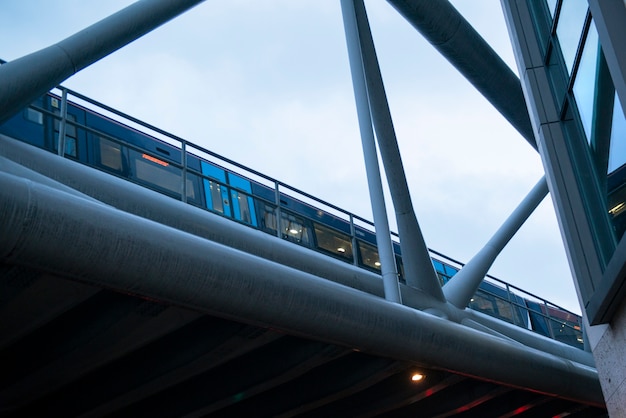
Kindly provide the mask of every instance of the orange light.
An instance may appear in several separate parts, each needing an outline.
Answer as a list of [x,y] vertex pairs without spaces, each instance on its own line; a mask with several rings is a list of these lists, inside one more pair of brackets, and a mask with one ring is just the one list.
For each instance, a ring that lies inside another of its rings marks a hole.
[[414,382],[417,382],[422,381],[425,377],[426,376],[420,373],[415,373],[411,376],[411,380]]
[[157,158],[144,153],[143,155],[142,153],[142,158],[146,159],[150,161],[165,167],[169,165],[170,164]]

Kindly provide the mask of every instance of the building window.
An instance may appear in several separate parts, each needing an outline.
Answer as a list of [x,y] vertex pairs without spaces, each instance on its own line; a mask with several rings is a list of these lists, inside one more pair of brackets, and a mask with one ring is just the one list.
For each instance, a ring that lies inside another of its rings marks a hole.
[[569,75],[572,72],[574,61],[580,40],[587,12],[588,5],[587,0],[567,0],[562,3],[556,31],[559,42]]

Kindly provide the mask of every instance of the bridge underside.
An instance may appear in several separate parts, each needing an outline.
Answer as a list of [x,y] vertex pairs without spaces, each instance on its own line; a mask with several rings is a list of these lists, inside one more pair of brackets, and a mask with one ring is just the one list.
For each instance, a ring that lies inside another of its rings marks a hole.
[[[3,263],[0,269],[0,416],[199,416],[212,415],[235,416],[453,416],[468,417],[505,416],[552,416],[587,417],[606,416],[605,410],[567,400],[478,380],[444,371],[422,368],[413,363],[372,355],[346,347],[315,341],[244,323],[205,314],[165,303],[94,286],[30,268]],[[425,379],[417,384],[410,380],[414,372],[425,373]]]

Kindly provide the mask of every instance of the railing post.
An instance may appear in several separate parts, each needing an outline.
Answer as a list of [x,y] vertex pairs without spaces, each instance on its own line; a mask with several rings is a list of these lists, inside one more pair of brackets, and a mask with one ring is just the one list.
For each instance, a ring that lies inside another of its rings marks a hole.
[[275,193],[276,215],[276,233],[279,238],[282,238],[281,221],[282,214],[281,213],[281,204],[280,197],[279,182],[275,181]]
[[505,286],[507,295],[507,299],[509,304],[510,305],[513,319],[515,325],[517,325],[514,311],[515,306],[512,301],[511,297],[511,293],[510,288],[508,283],[506,283]]
[[184,139],[181,143],[181,160],[182,168],[181,179],[182,183],[181,187],[182,191],[182,195],[181,200],[186,203],[187,203],[187,159],[186,142]]
[[352,213],[349,214],[351,236],[352,246],[353,264],[358,267],[358,243],[356,237],[356,229],[354,223],[354,218]]
[[548,329],[550,334],[551,339],[555,339],[554,331],[552,325],[552,319],[549,313],[548,305],[547,304],[545,300],[544,301],[544,305],[546,309],[546,317],[548,325]]
[[67,110],[67,88],[61,88],[62,92],[60,112],[59,130],[58,137],[58,155],[64,157],[65,155],[65,144],[66,132]]

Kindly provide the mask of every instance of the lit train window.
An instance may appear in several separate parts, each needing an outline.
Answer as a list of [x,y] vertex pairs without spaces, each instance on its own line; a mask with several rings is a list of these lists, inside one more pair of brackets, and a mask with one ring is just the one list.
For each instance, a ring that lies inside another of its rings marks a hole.
[[317,223],[314,223],[314,228],[317,241],[317,247],[322,250],[347,261],[352,262],[353,258],[352,242],[350,237],[323,226]]
[[377,248],[373,246],[360,241],[358,242],[361,258],[361,262],[367,267],[380,271],[381,265]]
[[281,214],[281,229],[283,238],[285,238],[291,241],[309,246],[310,244],[309,233],[308,229],[305,225],[303,219],[283,211]]

